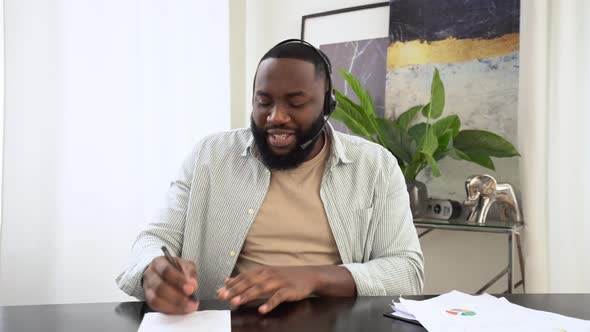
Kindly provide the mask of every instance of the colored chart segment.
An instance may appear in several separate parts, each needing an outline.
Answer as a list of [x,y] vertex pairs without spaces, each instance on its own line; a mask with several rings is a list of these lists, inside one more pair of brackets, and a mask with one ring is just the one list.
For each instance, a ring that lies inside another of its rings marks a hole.
[[476,313],[470,310],[464,309],[449,309],[451,310],[446,310],[446,312],[452,315],[459,316],[475,316],[476,314]]

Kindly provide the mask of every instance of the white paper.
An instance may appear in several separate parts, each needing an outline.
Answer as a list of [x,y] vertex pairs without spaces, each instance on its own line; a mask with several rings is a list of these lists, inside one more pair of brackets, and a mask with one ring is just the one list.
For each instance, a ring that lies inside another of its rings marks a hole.
[[146,313],[144,316],[140,326],[138,332],[189,332],[199,331],[216,332],[231,332],[231,322],[230,311],[226,310],[220,311],[213,310],[209,311],[197,311],[193,313],[185,315],[168,315],[160,313]]
[[531,324],[530,327],[535,326],[534,328],[539,331],[564,331],[568,332],[575,331],[590,331],[590,321],[569,317],[554,313],[544,311],[534,310],[511,303],[505,298],[499,299],[500,305],[504,305],[507,309],[515,312],[523,316],[528,316],[527,323]]
[[501,331],[505,332],[516,331],[565,331],[570,332],[575,331],[590,332],[590,321],[581,320],[547,312],[534,310],[513,304],[504,298],[499,299],[487,294],[475,296],[454,291],[431,299],[422,301],[414,301],[401,298],[399,303],[394,303],[396,311],[400,311],[407,315],[413,316],[430,332],[452,331],[456,332],[467,331]]
[[416,320],[416,319],[413,315],[409,314],[399,311],[393,311],[391,314],[391,315],[402,318],[412,320]]
[[416,318],[400,303],[392,300],[392,303],[391,307],[394,311],[391,314],[395,316],[407,319],[416,320]]

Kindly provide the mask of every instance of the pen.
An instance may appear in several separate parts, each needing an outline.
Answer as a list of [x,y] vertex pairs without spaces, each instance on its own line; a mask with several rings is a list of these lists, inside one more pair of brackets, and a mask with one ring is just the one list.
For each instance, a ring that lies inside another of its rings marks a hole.
[[[182,269],[177,263],[169,251],[166,246],[162,246],[161,249],[163,252],[166,258],[172,266],[176,269],[181,272],[183,272]],[[189,297],[191,300],[196,302],[198,301],[196,289]]]

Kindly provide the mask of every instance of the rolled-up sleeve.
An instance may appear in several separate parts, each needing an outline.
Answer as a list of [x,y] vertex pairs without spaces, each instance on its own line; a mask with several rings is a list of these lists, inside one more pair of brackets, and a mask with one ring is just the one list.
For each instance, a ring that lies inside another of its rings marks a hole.
[[424,260],[410,208],[408,195],[403,175],[395,160],[392,156],[384,170],[381,183],[384,187],[376,189],[374,211],[371,222],[375,230],[372,234],[369,259],[365,262],[359,263],[344,264],[343,266],[349,270],[356,284],[358,296],[410,295],[421,294],[424,283]]

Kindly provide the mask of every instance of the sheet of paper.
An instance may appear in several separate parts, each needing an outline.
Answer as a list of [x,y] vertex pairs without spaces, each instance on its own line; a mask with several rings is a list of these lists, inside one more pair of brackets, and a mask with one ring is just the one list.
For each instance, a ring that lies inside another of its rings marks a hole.
[[511,303],[506,298],[502,298],[498,300],[500,304],[506,306],[508,310],[516,311],[518,315],[527,316],[526,321],[531,324],[536,322],[535,329],[539,331],[553,331],[566,332],[579,331],[590,332],[590,321],[569,317],[554,313],[543,311],[535,310]]
[[397,315],[395,316],[411,319],[415,319],[415,318],[401,303],[397,302],[394,302],[392,299],[392,303],[391,308],[395,311],[391,314]]
[[404,312],[413,315],[429,332],[452,331],[501,331],[505,332],[516,331],[590,331],[590,321],[581,320],[547,312],[533,310],[513,304],[503,298],[499,299],[487,294],[474,296],[455,291],[425,301],[399,300]]
[[391,315],[402,318],[412,320],[416,320],[416,318],[412,315],[399,311],[393,311],[391,314]]
[[230,311],[227,310],[219,311],[210,310],[212,311],[197,311],[193,313],[185,315],[168,315],[160,313],[146,313],[140,325],[138,332],[189,332],[199,331],[218,332],[231,332],[231,320]]

